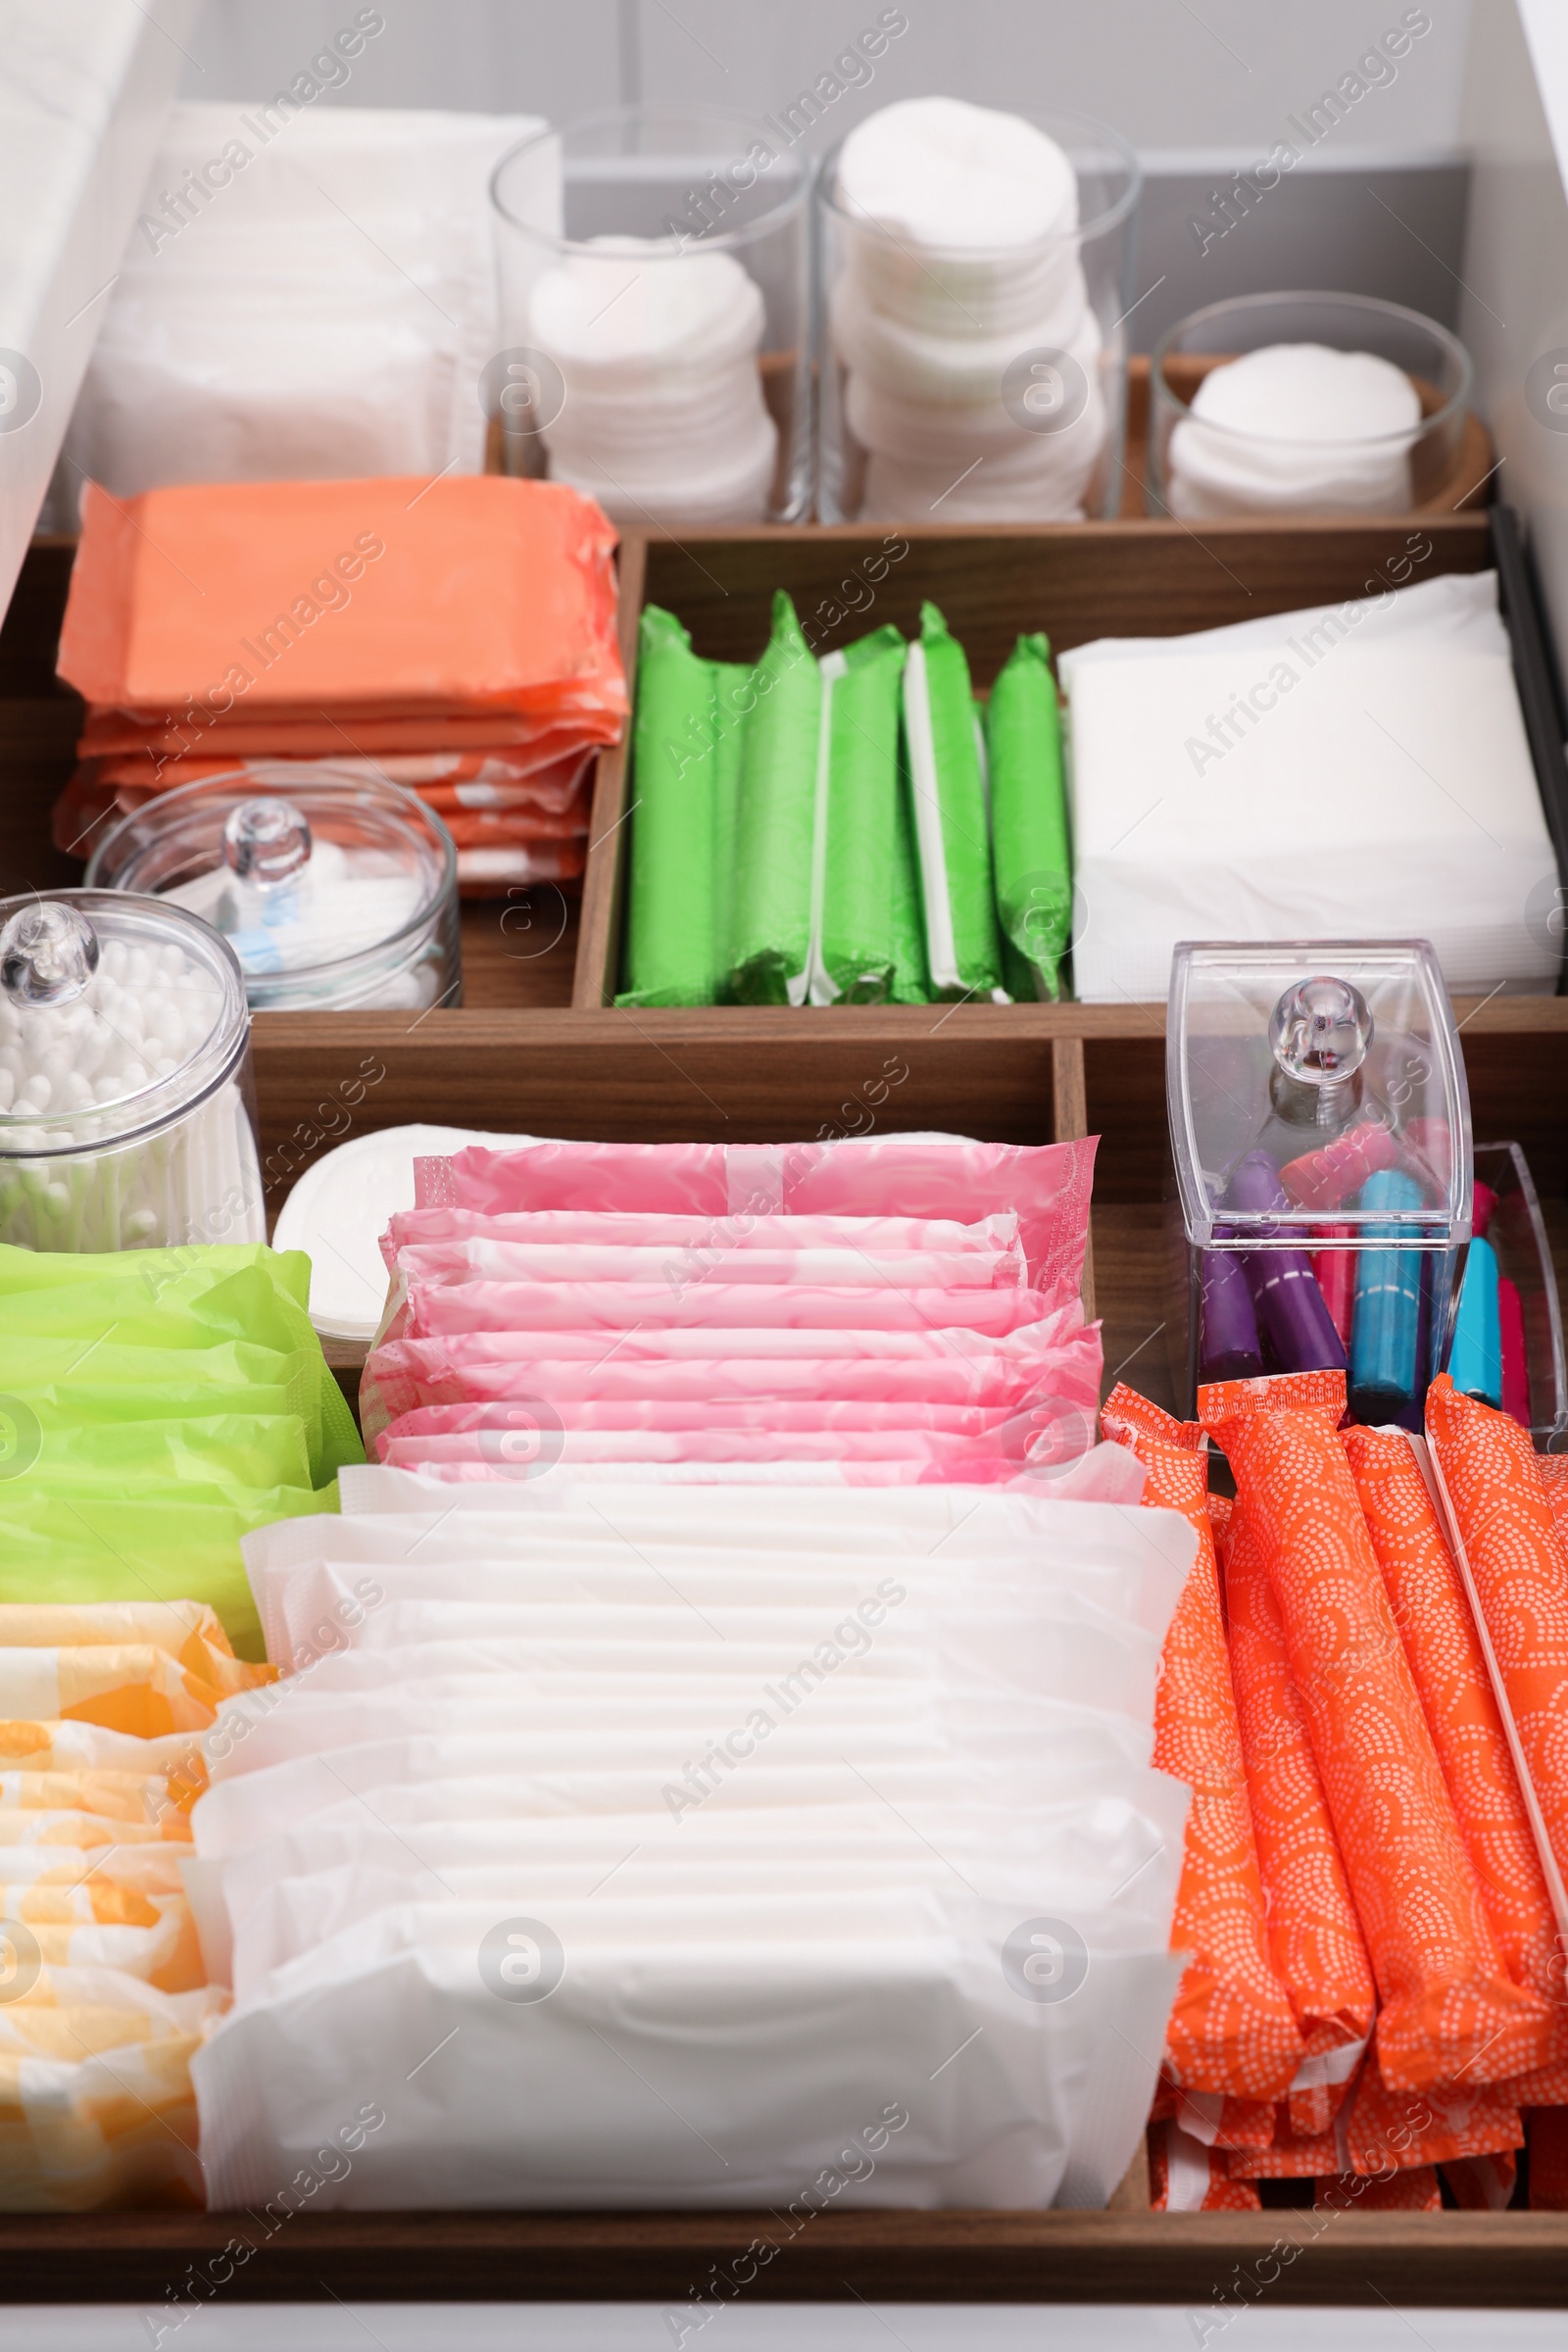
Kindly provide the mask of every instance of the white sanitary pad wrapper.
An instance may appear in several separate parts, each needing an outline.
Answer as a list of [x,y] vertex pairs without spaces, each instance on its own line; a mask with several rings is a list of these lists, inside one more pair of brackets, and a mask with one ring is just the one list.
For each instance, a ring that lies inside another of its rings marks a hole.
[[386,2118],[318,2195],[322,2207],[789,2207],[836,2166],[836,2202],[910,2207],[1102,2205],[1139,2142],[1180,1967],[1168,1948],[1188,1792],[1149,1765],[1157,1651],[1193,1556],[1193,1532],[1174,1514],[1014,1493],[615,1492],[562,1481],[550,1508],[387,1509],[417,1482],[368,1472],[357,1515],[269,1527],[246,1545],[274,1651],[304,1666],[207,1737],[215,1786],[196,1807],[189,1881],[210,1960],[236,1999],[193,2063],[210,2197],[217,2207],[259,2203],[373,2099]]
[[1493,572],[1439,577],[1397,591],[1170,639],[1102,640],[1063,654],[1079,921],[1073,944],[1075,991],[1084,1002],[1162,1001],[1168,993],[1171,952],[1180,940],[1429,939],[1451,990],[1482,993],[1500,984],[1548,992],[1555,984],[1559,952],[1544,923],[1528,924],[1532,894],[1550,893],[1557,872],[1525,733]]
[[[177,482],[409,475],[483,469],[486,426],[479,378],[502,342],[490,177],[505,151],[543,124],[535,118],[264,102],[179,105],[172,112],[107,308],[67,443],[68,459],[118,497]],[[559,206],[559,149],[542,143],[534,207],[544,227]]]

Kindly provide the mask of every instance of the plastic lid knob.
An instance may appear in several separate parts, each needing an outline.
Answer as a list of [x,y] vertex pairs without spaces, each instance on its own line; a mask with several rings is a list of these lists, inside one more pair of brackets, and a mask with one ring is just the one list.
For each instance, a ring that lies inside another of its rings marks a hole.
[[224,863],[241,879],[266,890],[290,879],[306,865],[312,855],[312,836],[308,819],[294,804],[280,797],[258,797],[235,806],[222,828]]
[[78,998],[90,984],[99,964],[100,943],[92,924],[74,907],[63,902],[41,901],[16,913],[0,932],[0,988],[11,1003],[20,1007],[62,1005]]
[[1279,1067],[1292,1079],[1310,1086],[1328,1086],[1348,1078],[1359,1068],[1373,1040],[1374,1020],[1363,995],[1350,984],[1331,976],[1313,976],[1287,990],[1277,1003],[1269,1023],[1270,1045]]

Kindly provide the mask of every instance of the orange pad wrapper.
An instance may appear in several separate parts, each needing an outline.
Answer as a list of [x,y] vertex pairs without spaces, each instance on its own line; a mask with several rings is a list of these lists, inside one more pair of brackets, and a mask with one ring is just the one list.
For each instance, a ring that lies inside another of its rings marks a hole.
[[1277,2113],[1275,2136],[1267,2147],[1232,2151],[1227,2159],[1231,2178],[1236,2180],[1315,2178],[1341,2170],[1348,2160],[1341,2137],[1331,2126],[1316,2132],[1297,2132],[1291,2125],[1288,2107],[1282,2104]]
[[440,716],[459,711],[601,718],[613,741],[627,706],[615,636],[614,530],[596,504],[562,484],[458,474],[430,481],[397,478],[170,486],[122,503],[89,484],[60,645],[60,673],[89,701],[157,723],[194,705],[217,727],[230,714],[319,721],[323,705],[332,716]]
[[1152,2211],[1258,2211],[1261,2201],[1255,2186],[1229,2174],[1222,2152],[1192,2137],[1175,2121],[1151,2124],[1148,2134]]
[[1433,1383],[1427,1397],[1427,1432],[1447,1492],[1552,1852],[1560,1869],[1568,1873],[1568,1550],[1528,1435],[1512,1418],[1455,1391],[1446,1373]]
[[1568,2015],[1556,1920],[1468,1597],[1415,1455],[1402,1432],[1357,1428],[1343,1432],[1343,1442],[1446,1785],[1475,1868],[1499,1950],[1512,1978],[1550,2004],[1555,2024],[1546,2064],[1568,2061]]
[[1237,1477],[1241,1507],[1265,1557],[1290,1662],[1382,2002],[1375,2039],[1384,2080],[1397,2089],[1502,2080],[1544,2063],[1555,2023],[1547,2003],[1510,1983],[1496,1946],[1399,1638],[1338,1431],[1347,1400],[1344,1372],[1317,1372],[1202,1387],[1200,1419],[1219,1438]]
[[1534,2108],[1525,2117],[1529,2164],[1529,2208],[1533,2211],[1568,2212],[1568,2105]]
[[1290,2000],[1273,1965],[1220,1603],[1206,1494],[1206,1462],[1198,1429],[1175,1421],[1130,1390],[1118,1385],[1101,1410],[1103,1436],[1132,1449],[1149,1470],[1143,1504],[1179,1510],[1199,1534],[1199,1548],[1162,1650],[1155,1702],[1153,1765],[1194,1788],[1172,1931],[1172,1949],[1192,1950],[1167,2029],[1165,2068],[1185,2088],[1268,2100],[1284,2095],[1302,2058],[1302,2044]]
[[1373,2024],[1376,2002],[1373,1975],[1313,1754],[1301,1702],[1292,1681],[1280,1617],[1266,1568],[1244,1509],[1236,1508],[1223,1550],[1232,1673],[1274,1960],[1305,2035],[1305,2070],[1322,2080],[1300,2082],[1289,2096],[1291,2132],[1306,2136],[1326,2132],[1342,2104]]

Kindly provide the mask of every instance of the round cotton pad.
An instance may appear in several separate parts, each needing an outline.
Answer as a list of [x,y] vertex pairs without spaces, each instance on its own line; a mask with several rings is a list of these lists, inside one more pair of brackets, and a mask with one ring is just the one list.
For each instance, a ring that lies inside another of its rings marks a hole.
[[1421,422],[1420,398],[1405,372],[1371,353],[1344,352],[1313,344],[1271,345],[1211,369],[1197,389],[1190,417],[1176,425],[1169,447],[1170,506],[1176,514],[1218,514],[1271,508],[1343,507],[1394,511],[1410,504],[1409,452]]
[[354,1138],[325,1153],[302,1175],[280,1210],[272,1240],[276,1250],[303,1250],[311,1259],[310,1314],[322,1339],[368,1343],[374,1336],[387,1293],[388,1277],[377,1244],[393,1212],[415,1206],[414,1160],[418,1157],[452,1154],[475,1144],[506,1152],[521,1148],[537,1139],[432,1125],[407,1125]]
[[879,223],[906,242],[956,251],[996,251],[1070,234],[1077,224],[1077,182],[1070,159],[1053,139],[1020,117],[946,97],[898,101],[866,119],[845,140],[838,165],[838,196],[844,210]]

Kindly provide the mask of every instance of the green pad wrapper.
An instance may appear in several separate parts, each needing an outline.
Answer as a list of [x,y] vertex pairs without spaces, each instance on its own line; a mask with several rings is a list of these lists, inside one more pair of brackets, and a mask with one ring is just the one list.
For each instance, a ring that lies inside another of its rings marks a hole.
[[898,880],[901,783],[900,759],[901,684],[906,649],[899,631],[890,624],[821,662],[824,698],[821,747],[826,757],[824,819],[817,840],[810,1003],[885,1003],[892,999],[900,955],[895,900]]
[[773,598],[773,635],[737,701],[748,710],[740,779],[728,997],[742,1004],[804,1004],[810,947],[821,679],[788,595],[781,591]]
[[625,963],[628,986],[614,1000],[621,1006],[704,1005],[714,1002],[718,966],[715,942],[715,739],[717,719],[713,666],[691,653],[689,634],[673,615],[651,605],[640,617]]
[[1062,995],[1060,965],[1070,943],[1072,920],[1072,863],[1063,771],[1059,705],[1046,636],[1021,636],[993,686],[987,724],[997,906],[1004,934],[1028,974],[1026,994],[1054,1001]]
[[931,993],[938,999],[995,996],[1002,988],[1002,953],[995,906],[986,793],[966,659],[935,605],[923,604],[921,639],[909,649],[904,675],[904,704]]

